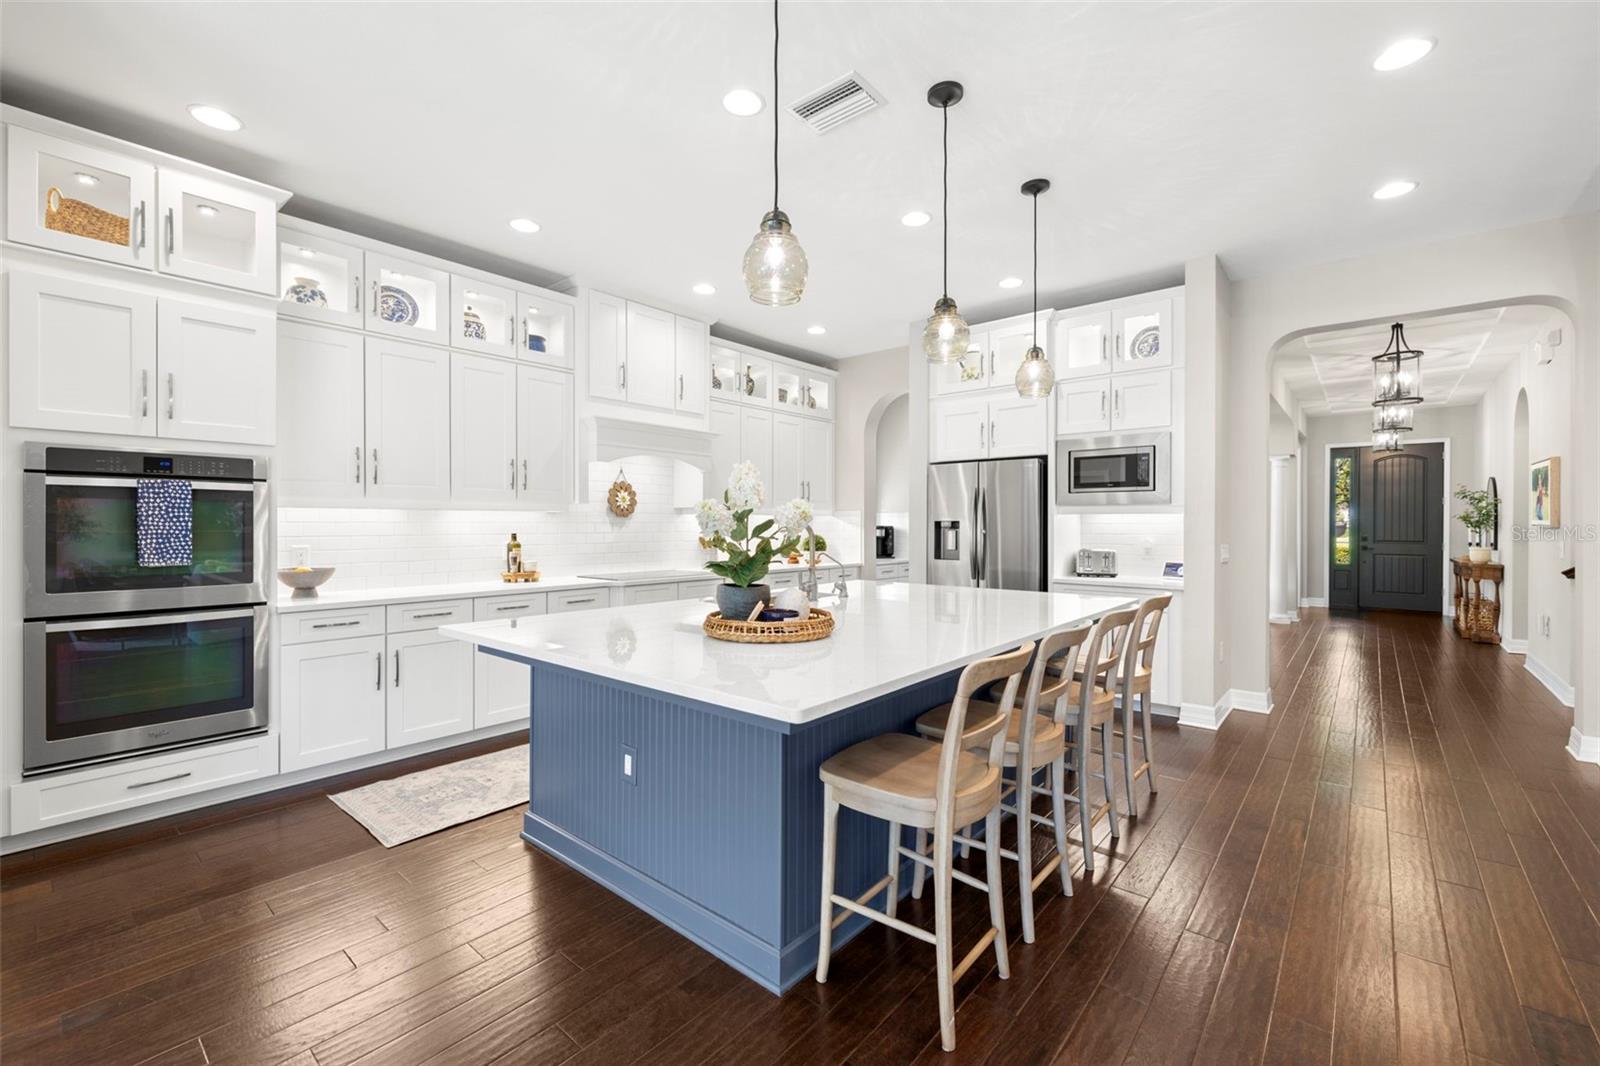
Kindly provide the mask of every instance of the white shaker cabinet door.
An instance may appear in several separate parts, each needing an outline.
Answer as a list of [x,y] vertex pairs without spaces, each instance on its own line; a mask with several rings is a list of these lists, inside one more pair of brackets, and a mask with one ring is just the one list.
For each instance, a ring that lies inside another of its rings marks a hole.
[[835,450],[834,445],[834,423],[806,418],[802,430],[802,464],[804,476],[804,494],[817,513],[832,512],[835,506],[834,489]]
[[276,430],[276,316],[167,298],[159,299],[157,332],[159,381],[159,435],[170,438],[264,445],[273,444]]
[[[754,464],[765,480],[768,500],[775,500],[772,480],[774,465],[774,414],[769,411],[743,410],[741,417],[740,446],[739,462],[749,462]],[[721,498],[721,493],[727,486],[727,480],[725,475],[722,483],[712,486],[713,492],[708,494]]]
[[349,331],[280,320],[278,327],[278,370],[281,393],[288,401],[278,405],[277,453],[274,459],[274,473],[281,502],[360,500],[364,494],[366,477],[364,415],[364,358],[362,337]]
[[156,434],[156,297],[118,288],[12,270],[8,276],[10,421],[13,426],[73,431],[141,435]]
[[1172,366],[1176,344],[1172,303],[1170,298],[1117,305],[1112,310],[1114,372],[1145,370]]
[[371,336],[366,340],[366,412],[368,497],[401,500],[447,500],[450,490],[450,380],[448,351]]
[[1008,399],[991,400],[989,414],[989,454],[991,458],[1046,455],[1050,449],[1049,415],[1050,409],[1049,400],[1012,396]]
[[627,306],[627,329],[625,391],[628,403],[673,410],[677,402],[677,379],[675,371],[676,315],[630,301]]
[[[475,690],[473,720],[474,727],[478,728],[527,719],[530,713],[531,671],[527,665],[475,650],[473,665]],[[542,615],[546,610],[546,599],[542,593],[524,598],[499,597],[492,601],[478,600],[475,605],[475,618],[513,619]]]
[[675,317],[675,349],[674,356],[676,372],[675,389],[676,409],[679,413],[696,416],[705,415],[709,399],[708,392],[709,370],[709,332],[706,323],[682,317]]
[[162,166],[158,168],[157,187],[161,225],[158,268],[162,273],[258,292],[276,294],[278,253],[276,233],[277,203],[272,197],[208,177]]
[[473,729],[474,675],[473,668],[474,646],[440,635],[436,629],[388,635],[387,680],[387,747],[392,749]]
[[1041,309],[1038,315],[1038,329],[1030,322],[1023,322],[992,330],[990,334],[990,365],[989,386],[996,388],[1014,388],[1017,371],[1036,340],[1049,359],[1053,348],[1047,333],[1051,311]]
[[933,462],[982,458],[988,455],[988,401],[982,398],[952,397],[934,400],[930,405],[929,440],[929,458]]
[[1111,369],[1111,317],[1106,310],[1057,319],[1052,330],[1053,346],[1049,349],[1053,357],[1057,378],[1062,381],[1108,374]]
[[[709,419],[712,436],[710,447],[710,467],[703,489],[704,497],[720,499],[732,469],[743,457],[741,443],[741,423],[744,412],[739,406],[719,400],[709,401]],[[770,436],[770,426],[767,431]]]
[[285,772],[334,762],[384,750],[386,729],[384,669],[385,640],[380,636],[285,645],[280,660],[281,764]]
[[451,495],[453,499],[489,503],[514,502],[517,496],[518,417],[516,363],[453,351],[451,355]]
[[10,124],[7,128],[7,239],[16,242],[149,270],[153,268],[157,233],[154,219],[156,174],[153,164]]
[[1119,374],[1112,377],[1112,427],[1118,430],[1130,430],[1160,428],[1171,426],[1173,419],[1172,388],[1172,371],[1158,370],[1139,373]]
[[1080,436],[1106,432],[1111,426],[1111,377],[1073,381],[1061,381],[1056,387],[1057,419],[1057,433],[1062,436]]
[[770,467],[762,470],[765,481],[767,509],[773,509],[803,494],[803,428],[805,420],[795,415],[780,413],[772,416],[771,453]]
[[598,292],[590,292],[588,300],[588,387],[590,396],[602,399],[619,401],[626,398],[627,318],[627,304],[624,300]]
[[518,499],[526,507],[557,511],[566,508],[575,499],[574,418],[573,378],[568,374],[536,367],[522,366],[517,371],[518,443]]

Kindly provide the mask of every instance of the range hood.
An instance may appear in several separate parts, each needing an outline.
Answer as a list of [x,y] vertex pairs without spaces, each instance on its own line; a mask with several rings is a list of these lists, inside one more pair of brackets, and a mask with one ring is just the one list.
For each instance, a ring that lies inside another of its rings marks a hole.
[[711,446],[714,435],[711,431],[589,414],[579,422],[579,475],[578,494],[580,502],[588,502],[591,466],[595,464],[625,467],[629,458],[652,457],[671,461],[673,469],[673,508],[690,509],[707,495],[706,482],[711,466]]

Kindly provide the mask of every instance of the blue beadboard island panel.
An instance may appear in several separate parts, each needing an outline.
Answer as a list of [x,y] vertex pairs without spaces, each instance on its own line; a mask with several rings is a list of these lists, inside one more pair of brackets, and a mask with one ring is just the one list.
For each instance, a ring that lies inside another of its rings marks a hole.
[[[952,697],[959,671],[916,683],[807,724],[787,724],[545,663],[493,652],[531,665],[532,709],[530,724],[530,799],[522,836],[649,913],[777,994],[814,971],[819,927],[822,793],[817,769],[826,758],[860,740],[889,731],[911,732],[917,715]],[[839,825],[836,891],[855,896],[882,876],[887,849],[886,823],[844,810]],[[836,947],[848,942],[868,921],[854,914],[836,932]],[[636,759],[633,781],[622,774],[625,750]],[[909,861],[903,864],[902,893],[910,891]]]

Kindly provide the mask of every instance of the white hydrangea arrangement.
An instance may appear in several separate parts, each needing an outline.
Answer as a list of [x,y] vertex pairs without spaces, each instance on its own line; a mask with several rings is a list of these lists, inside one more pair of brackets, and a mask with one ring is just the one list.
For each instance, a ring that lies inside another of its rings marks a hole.
[[766,576],[773,560],[797,551],[806,528],[814,517],[809,501],[797,498],[779,506],[774,516],[751,526],[751,517],[764,501],[764,487],[758,469],[751,462],[742,462],[732,469],[722,500],[704,499],[696,507],[700,546],[722,552],[727,558],[707,562],[706,568],[730,584],[745,587],[760,583]]

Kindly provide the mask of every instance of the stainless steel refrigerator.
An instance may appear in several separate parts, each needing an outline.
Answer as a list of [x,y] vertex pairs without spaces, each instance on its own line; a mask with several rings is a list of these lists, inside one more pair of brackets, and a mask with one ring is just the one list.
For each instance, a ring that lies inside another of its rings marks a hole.
[[930,464],[928,476],[928,508],[931,530],[927,581],[931,584],[1044,591],[1047,587],[1046,480],[1044,458],[1019,458]]

